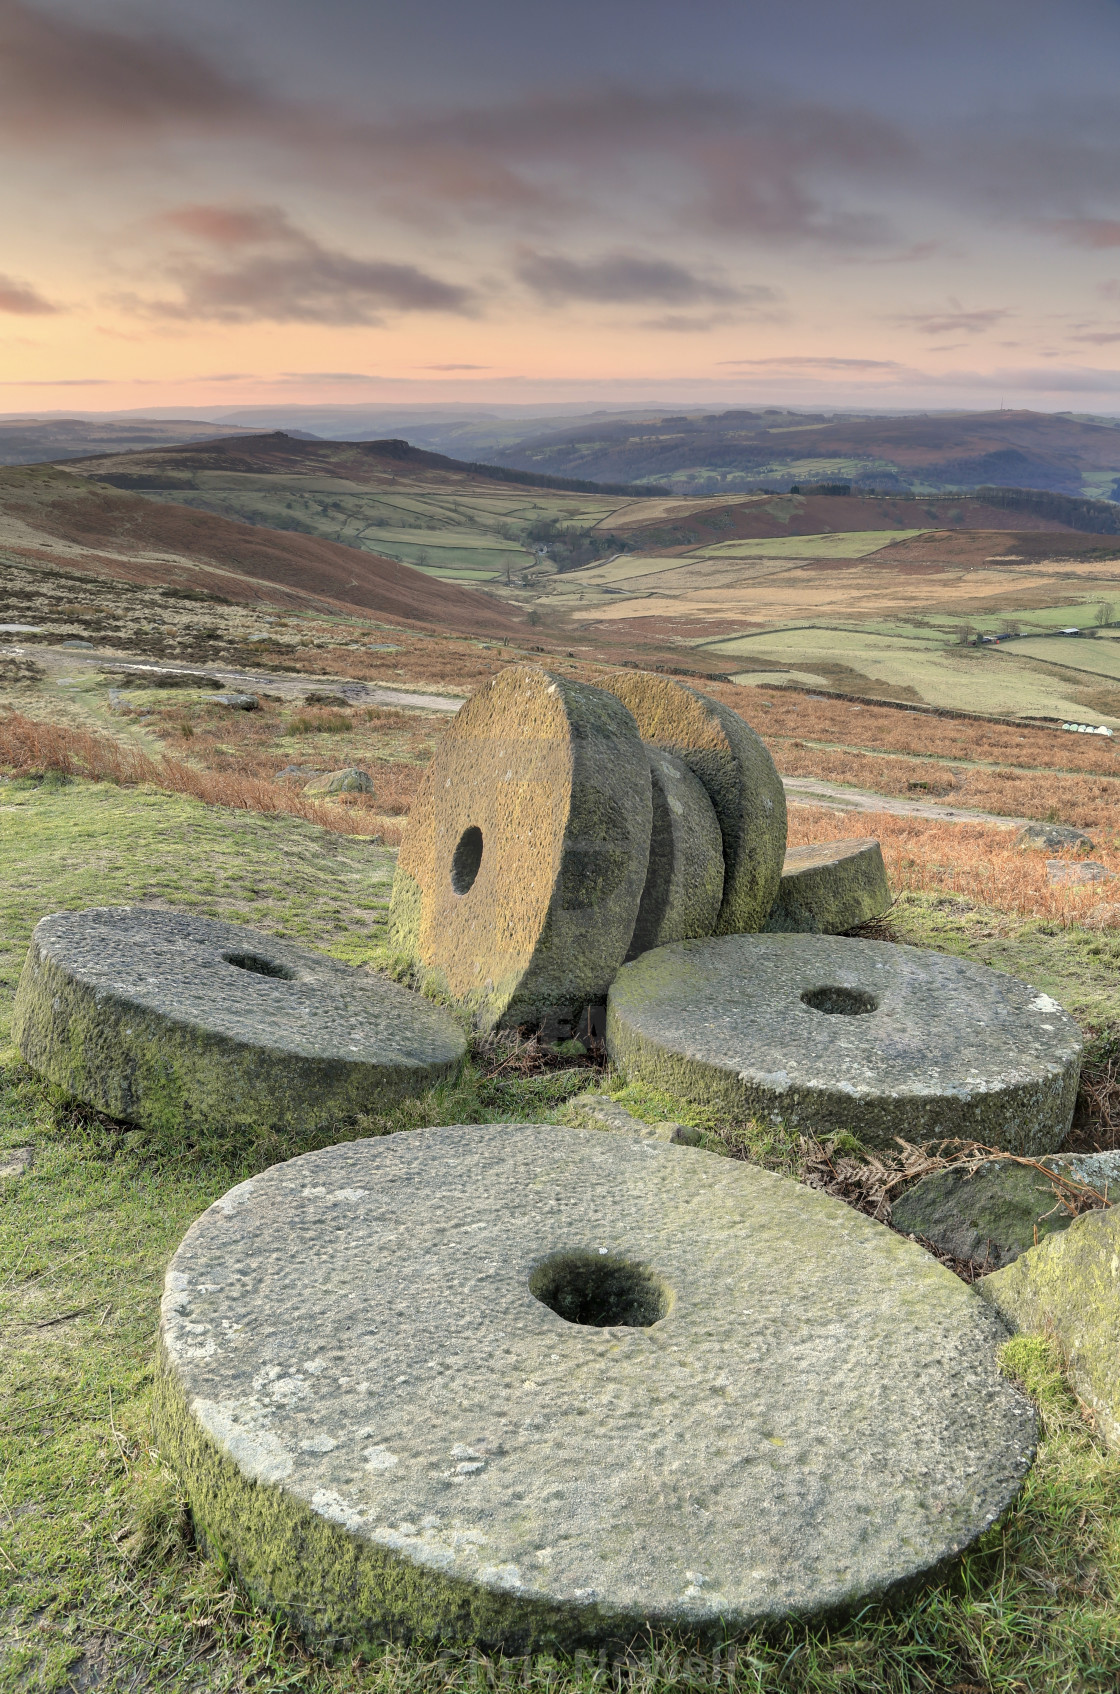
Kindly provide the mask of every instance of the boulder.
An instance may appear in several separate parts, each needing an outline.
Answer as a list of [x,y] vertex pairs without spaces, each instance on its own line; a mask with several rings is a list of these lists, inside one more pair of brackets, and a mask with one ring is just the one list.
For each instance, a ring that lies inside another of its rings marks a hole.
[[224,692],[211,696],[211,703],[231,709],[246,711],[260,710],[260,702],[255,695],[239,692]]
[[778,895],[764,927],[767,932],[799,932],[841,934],[882,915],[889,909],[893,899],[879,843],[875,838],[859,838],[787,849]]
[[1074,1216],[1062,1203],[1061,1187],[1048,1172],[1098,1190],[1120,1192],[1120,1152],[1091,1155],[1060,1155],[1039,1160],[1039,1166],[1024,1165],[1011,1160],[990,1160],[974,1170],[959,1165],[932,1172],[904,1192],[892,1205],[891,1221],[897,1229],[926,1238],[935,1248],[963,1261],[974,1261],[999,1270],[1048,1236],[1069,1228]]
[[315,775],[304,787],[303,792],[309,796],[326,796],[343,793],[358,793],[373,794],[374,784],[369,774],[357,767],[349,767],[341,770]]
[[1088,850],[1094,846],[1093,839],[1083,831],[1067,826],[1043,822],[1031,822],[1020,828],[1014,838],[1017,847],[1058,852],[1071,849]]
[[713,805],[723,839],[724,879],[722,900],[714,928],[716,935],[760,930],[777,894],[786,844],[786,805],[783,784],[766,746],[740,716],[726,706],[669,677],[648,673],[619,673],[603,680],[603,685],[619,697],[633,715],[644,741],[680,758],[703,784]]
[[380,1109],[401,1097],[421,1092],[455,1073],[466,1049],[463,1034],[449,1012],[396,983],[253,929],[185,914],[141,908],[106,908],[48,916],[36,927],[15,998],[13,1035],[26,1062],[66,1092],[112,1116],[158,1131],[254,1131],[265,1127],[301,1131]]
[[1114,874],[1098,862],[1090,860],[1075,862],[1060,860],[1047,860],[1047,879],[1054,885],[1084,885],[1113,879]]
[[1049,1236],[1005,1268],[980,1279],[974,1286],[1014,1330],[1042,1333],[1055,1339],[1064,1355],[1075,1391],[1093,1412],[1098,1430],[1111,1447],[1120,1449],[1120,1207],[1081,1214],[1063,1233]]
[[798,934],[721,937],[659,948],[622,967],[609,993],[606,1028],[607,1050],[625,1074],[684,1098],[823,1135],[847,1130],[871,1146],[957,1137],[1016,1152],[1049,1152],[1058,1149],[1070,1127],[1078,1083],[1081,1039],[1077,1025],[1053,999],[1014,978],[948,955],[874,941]]
[[557,1038],[571,1032],[587,1004],[600,1004],[630,945],[646,880],[652,822],[651,769],[633,717],[612,693],[534,667],[512,665],[472,697],[449,724],[422,780],[401,846],[389,918],[395,945],[413,958],[421,979],[469,1011],[480,1028],[544,1022]]
[[631,1641],[654,1626],[721,1641],[762,1624],[853,1610],[905,1589],[966,1549],[1013,1501],[1033,1457],[1035,1413],[996,1364],[1005,1326],[974,1291],[911,1243],[832,1198],[738,1160],[686,1157],[678,1148],[570,1127],[506,1123],[435,1128],[343,1144],[274,1166],[227,1192],[192,1226],[169,1265],[163,1301],[156,1425],[161,1460],[177,1470],[199,1538],[258,1602],[320,1646],[348,1654],[411,1637],[527,1651]]

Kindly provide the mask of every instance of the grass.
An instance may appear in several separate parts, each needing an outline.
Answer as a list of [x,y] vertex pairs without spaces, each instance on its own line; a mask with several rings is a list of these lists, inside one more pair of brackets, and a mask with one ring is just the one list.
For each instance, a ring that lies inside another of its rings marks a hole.
[[[0,1318],[5,1348],[0,1442],[0,1690],[12,1694],[260,1689],[326,1694],[482,1694],[513,1687],[549,1693],[794,1690],[796,1694],[1106,1694],[1120,1678],[1120,1458],[1102,1450],[1065,1385],[1056,1354],[1038,1339],[1010,1342],[1004,1365],[1037,1400],[1045,1429],[1038,1460],[1015,1507],[944,1580],[893,1610],[872,1606],[850,1622],[762,1631],[713,1654],[665,1636],[635,1643],[628,1656],[516,1659],[425,1644],[388,1648],[368,1665],[330,1664],[306,1652],[276,1621],[256,1613],[231,1581],[193,1545],[185,1500],[151,1444],[149,1420],[153,1338],[162,1268],[191,1220],[224,1189],[267,1164],[309,1149],[312,1140],[263,1136],[255,1145],[158,1141],[52,1096],[11,1057],[0,1068],[0,1147],[32,1146],[35,1160],[25,1176],[0,1180]],[[0,798],[0,958],[4,1016],[31,926],[46,910],[141,899],[244,921],[303,939],[353,963],[381,958],[391,856],[383,846],[294,819],[206,806],[181,794],[58,779],[9,785]],[[455,1085],[356,1128],[372,1134],[436,1122],[554,1118],[596,1072],[556,1060],[546,1069],[490,1042]],[[891,915],[899,935],[982,956],[993,947],[1007,969],[1048,960],[1050,990],[1076,1002],[1091,935],[1055,934],[915,891]],[[680,1116],[679,1101],[615,1087],[628,1109],[651,1119]],[[1118,1016],[1115,963],[1093,1002],[1102,1019]],[[756,1138],[737,1151],[782,1162],[790,1150]],[[735,1127],[706,1120],[700,1127],[729,1144]]]

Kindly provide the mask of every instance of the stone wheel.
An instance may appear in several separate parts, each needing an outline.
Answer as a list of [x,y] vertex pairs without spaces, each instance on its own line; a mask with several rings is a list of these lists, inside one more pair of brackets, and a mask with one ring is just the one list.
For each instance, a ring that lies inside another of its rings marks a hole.
[[375,1110],[407,1094],[421,1092],[458,1069],[466,1039],[449,1013],[396,983],[244,926],[184,914],[138,908],[107,908],[49,916],[37,925],[16,995],[13,1034],[27,1063],[74,1096],[113,1116],[159,1131],[274,1128],[303,1129]]
[[648,672],[609,677],[603,684],[625,703],[638,725],[643,740],[678,756],[699,778],[712,802],[722,835],[725,870],[723,894],[713,933],[724,934],[761,930],[777,895],[786,845],[786,804],[782,781],[763,742],[735,711],[675,680]]
[[647,759],[634,719],[612,694],[532,667],[513,667],[468,701],[444,735],[413,805],[394,883],[390,920],[395,944],[414,958],[425,980],[470,1010],[481,1028],[529,1022],[573,1023],[588,1003],[601,1003],[631,941],[646,875],[652,819],[651,779]]
[[995,1364],[1006,1330],[974,1292],[914,1244],[831,1198],[742,1162],[588,1131],[504,1124],[433,1129],[341,1145],[279,1165],[232,1190],[193,1225],[171,1263],[163,1302],[159,1450],[179,1471],[199,1533],[265,1607],[285,1613],[304,1634],[346,1652],[409,1636],[534,1648],[623,1640],[657,1624],[720,1638],[769,1620],[846,1610],[892,1593],[966,1548],[1013,1499],[1033,1454],[1034,1413]]
[[652,781],[653,820],[646,880],[627,957],[632,958],[651,948],[685,939],[710,935],[721,907],[724,879],[722,838],[714,809],[702,784],[681,759],[659,748],[646,745]]
[[808,934],[776,934],[693,941],[656,949],[622,968],[609,994],[606,1033],[609,1052],[628,1074],[678,1095],[821,1134],[849,1131],[870,1146],[954,1137],[1020,1153],[1052,1152],[1060,1146],[1071,1124],[1078,1083],[1081,1039],[1077,1025],[1054,1000],[1016,979],[967,961],[902,945]]

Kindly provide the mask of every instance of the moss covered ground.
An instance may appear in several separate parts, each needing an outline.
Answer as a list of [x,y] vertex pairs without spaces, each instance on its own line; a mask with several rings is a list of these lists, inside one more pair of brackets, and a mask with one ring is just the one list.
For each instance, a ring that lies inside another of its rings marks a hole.
[[[565,1694],[597,1688],[712,1690],[881,1691],[885,1694],[1074,1694],[1120,1686],[1120,1458],[1105,1452],[1084,1420],[1047,1343],[1012,1341],[1005,1362],[1041,1407],[1045,1434],[1038,1461],[1016,1506],[940,1584],[893,1611],[876,1608],[833,1626],[795,1625],[702,1653],[669,1638],[635,1643],[626,1658],[514,1659],[426,1643],[390,1648],[367,1664],[327,1663],[305,1652],[279,1622],[254,1612],[228,1578],[194,1547],[186,1503],[150,1436],[153,1345],[162,1268],[190,1222],[215,1196],[256,1170],[314,1146],[314,1137],[264,1135],[234,1144],[201,1137],[157,1140],[50,1095],[8,1051],[0,1071],[0,1169],[21,1166],[11,1149],[31,1148],[30,1169],[0,1179],[0,1689],[7,1691],[287,1690],[446,1694],[516,1687]],[[391,855],[377,843],[335,836],[297,820],[213,809],[176,796],[78,783],[4,786],[0,796],[0,1011],[5,1019],[30,929],[49,910],[142,899],[257,924],[356,962],[381,960]],[[525,1073],[483,1048],[458,1082],[360,1127],[371,1134],[437,1122],[550,1119],[593,1078],[576,1066]],[[1027,930],[987,935],[975,915],[915,903],[895,910],[901,937],[968,952],[999,944],[1001,969],[1047,964],[1049,990],[1071,1003],[1095,938]],[[673,1103],[616,1088],[637,1116],[674,1117]],[[1116,976],[1092,992],[1101,1023],[1118,1015]]]

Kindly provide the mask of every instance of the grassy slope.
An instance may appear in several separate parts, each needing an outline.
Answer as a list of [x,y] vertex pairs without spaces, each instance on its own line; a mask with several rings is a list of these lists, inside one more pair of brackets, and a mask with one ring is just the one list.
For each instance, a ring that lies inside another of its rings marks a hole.
[[[1114,1689],[1120,1668],[1120,1627],[1114,1602],[1120,1580],[1120,1461],[1095,1445],[1042,1344],[1013,1343],[1009,1360],[1046,1408],[1047,1438],[1019,1504],[947,1581],[896,1614],[874,1610],[834,1630],[793,1628],[740,1643],[733,1661],[658,1642],[622,1669],[544,1659],[501,1665],[477,1654],[393,1649],[367,1668],[330,1667],[306,1656],[271,1620],[258,1616],[192,1545],[182,1500],[148,1444],[147,1402],[161,1268],[190,1221],[219,1193],[254,1170],[307,1147],[273,1137],[252,1146],[158,1144],[56,1100],[9,1061],[0,1090],[0,1145],[35,1147],[31,1173],[0,1182],[0,1314],[6,1350],[0,1468],[0,1688],[7,1690],[253,1688],[483,1690],[505,1684],[560,1691],[626,1678],[631,1689],[704,1688],[825,1690],[1021,1691]],[[170,796],[79,784],[7,789],[0,818],[0,959],[6,1019],[23,948],[38,916],[61,907],[146,898],[291,934],[354,962],[379,956],[390,858],[378,845],[330,837],[302,823],[213,810]],[[461,1084],[367,1129],[549,1114],[587,1073],[501,1082],[469,1072]],[[910,900],[899,917],[904,936],[977,953],[999,939],[1004,968],[1037,961],[1043,944],[1029,931],[988,938],[970,912]],[[1068,934],[1047,942],[1048,985],[1068,999],[1079,987],[1080,940]]]

